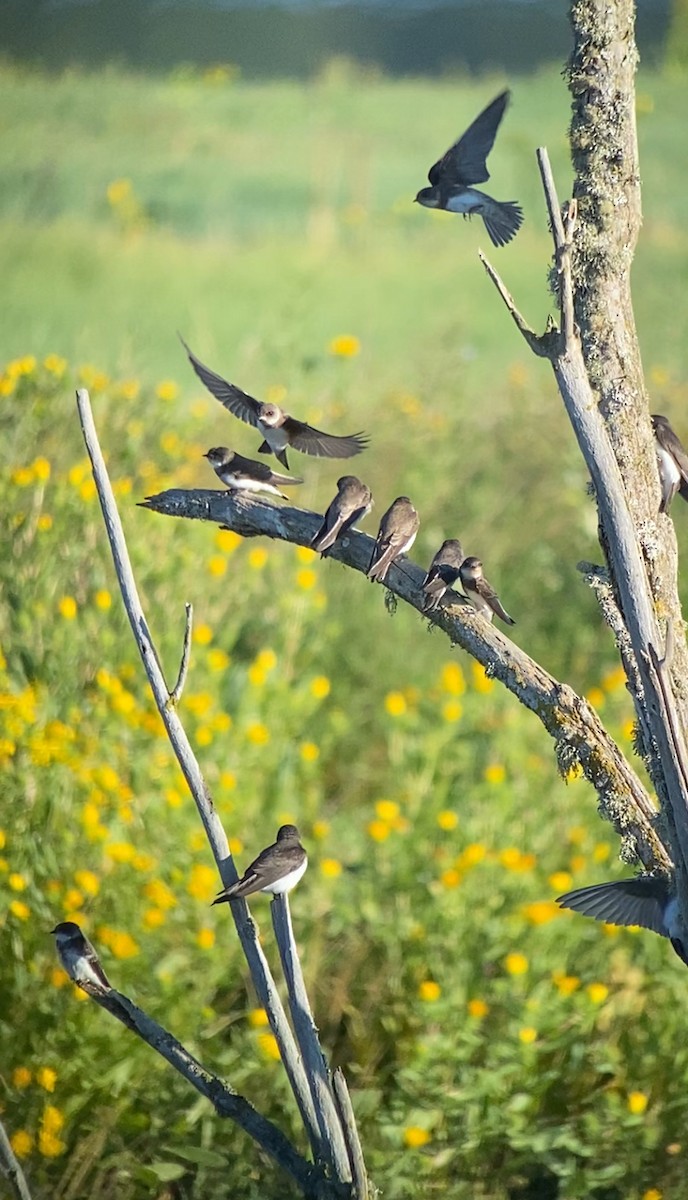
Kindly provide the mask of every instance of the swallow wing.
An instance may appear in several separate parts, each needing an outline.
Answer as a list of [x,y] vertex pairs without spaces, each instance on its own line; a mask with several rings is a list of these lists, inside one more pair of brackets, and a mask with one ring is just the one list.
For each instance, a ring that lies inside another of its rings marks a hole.
[[638,925],[663,936],[668,936],[664,921],[664,912],[670,893],[669,885],[660,877],[647,879],[643,878],[611,882],[574,890],[557,898],[557,903],[564,907],[609,924],[623,926]]
[[655,434],[658,441],[665,451],[672,456],[681,475],[683,482],[680,489],[683,495],[683,488],[688,486],[688,455],[680,440],[670,425],[666,422],[656,427]]
[[496,133],[511,94],[506,90],[494,99],[480,114],[461,137],[429,171],[429,183],[434,186],[442,183],[468,185],[486,182],[490,178],[485,161],[494,144]]
[[183,339],[180,339],[192,366],[196,374],[204,385],[231,413],[243,421],[257,428],[258,420],[259,402],[203,364],[193,353]]
[[313,456],[331,458],[349,458],[363,451],[368,446],[368,438],[362,433],[343,436],[330,435],[292,417],[287,417],[282,427],[287,434],[291,446],[298,451]]

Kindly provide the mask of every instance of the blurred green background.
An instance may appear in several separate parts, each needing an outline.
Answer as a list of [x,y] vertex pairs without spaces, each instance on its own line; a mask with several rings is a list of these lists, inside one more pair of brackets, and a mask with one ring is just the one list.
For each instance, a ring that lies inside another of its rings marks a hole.
[[[413,558],[426,564],[445,536],[480,556],[517,624],[514,639],[548,668],[588,696],[630,755],[633,717],[608,635],[575,568],[579,559],[600,558],[584,472],[547,367],[527,355],[476,258],[483,246],[537,329],[552,309],[546,286],[550,249],[533,150],[548,145],[562,198],[569,188],[567,95],[557,66],[530,75],[393,79],[337,58],[307,80],[248,81],[229,62],[146,76],[121,69],[48,71],[7,63],[1,72],[0,259],[5,300],[0,328],[1,520],[0,814],[2,1114],[36,1194],[63,1200],[290,1196],[287,1183],[146,1050],[67,985],[45,932],[64,917],[80,920],[99,948],[109,977],[304,1144],[225,911],[208,907],[218,883],[203,835],[153,710],[121,607],[74,412],[74,386],[89,386],[150,624],[170,680],[176,675],[186,600],[195,605],[194,653],[181,709],[242,869],[287,818],[298,821],[312,864],[291,901],[322,1043],[350,1078],[370,1172],[386,1196],[646,1198],[680,1195],[685,1171],[683,968],[665,942],[559,914],[552,899],[568,887],[623,873],[610,830],[599,823],[588,784],[558,778],[549,741],[536,720],[411,612],[386,613],[383,592],[331,563],[284,545],[243,543],[208,526],[174,523],[137,508],[135,501],[165,486],[214,486],[202,452],[223,441],[252,456],[258,439],[202,391],[175,336],[179,329],[202,360],[245,388],[335,432],[368,429],[372,446],[354,465],[377,499],[368,532],[396,494],[409,493],[422,516]],[[645,218],[634,274],[636,314],[652,401],[686,437],[686,321],[685,78],[675,65],[641,72],[637,97]],[[522,202],[526,223],[509,248],[492,251],[482,226],[412,205],[431,163],[506,83],[514,94],[490,161],[492,194]],[[296,502],[322,512],[334,493],[338,464],[293,457],[305,480]],[[252,904],[275,962],[266,898]],[[673,514],[683,547],[686,516],[678,501]]]

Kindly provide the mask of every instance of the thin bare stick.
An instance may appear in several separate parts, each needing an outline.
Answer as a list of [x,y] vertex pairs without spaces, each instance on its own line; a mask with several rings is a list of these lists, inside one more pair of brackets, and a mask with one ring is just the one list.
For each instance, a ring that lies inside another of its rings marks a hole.
[[315,1193],[314,1184],[321,1173],[297,1153],[281,1130],[257,1111],[246,1098],[237,1093],[227,1082],[208,1070],[168,1031],[122,993],[113,989],[109,992],[89,992],[93,1000],[132,1031],[161,1056],[202,1095],[209,1100],[220,1117],[231,1119],[241,1128],[281,1167],[288,1172],[307,1196]]
[[538,335],[528,324],[518,309],[509,291],[496,270],[487,259],[483,252],[479,250],[479,257],[488,275],[492,281],[519,331],[533,352],[540,357],[551,358],[551,341],[548,335]]
[[182,656],[177,680],[168,700],[168,705],[177,706],[181,697],[186,680],[190,659],[191,640],[193,621],[193,607],[190,603],[186,603],[185,608],[186,617]]
[[[219,870],[223,887],[235,882],[238,878],[226,835],[184,728],[175,709],[168,704],[169,693],[141,605],[116,503],[98,440],[87,390],[80,388],[77,392],[77,406],[86,448],[90,458],[122,597],[155,701],[171,744],[195,802]],[[320,1152],[319,1130],[307,1079],[294,1037],[245,901],[238,900],[229,905],[260,1003],[265,1009],[316,1158]]]
[[343,1128],[353,1174],[353,1189],[352,1200],[368,1200],[370,1192],[364,1158],[348,1087],[342,1068],[337,1068],[333,1074],[332,1080],[333,1090]]
[[562,354],[566,352],[573,342],[575,326],[570,252],[571,248],[571,238],[577,214],[577,206],[574,201],[569,204],[566,217],[566,229],[563,221],[547,151],[545,147],[539,147],[536,153],[545,195],[549,218],[555,245],[555,257],[561,278],[560,290]]
[[[598,794],[604,813],[626,843],[625,854],[635,853],[646,870],[671,868],[671,857],[655,827],[657,809],[644,786],[589,704],[570,687],[558,681],[505,635],[449,591],[438,609],[430,614],[422,614],[424,570],[404,556],[390,571],[383,588],[390,594],[413,606],[425,620],[445,631],[452,645],[458,645],[484,666],[491,677],[499,680],[528,708],[535,713],[555,741],[556,756],[564,771],[578,762]],[[213,491],[172,489],[144,501],[142,506],[166,515],[214,522],[248,538],[262,535],[309,547],[322,519],[318,514],[285,506],[281,508],[256,499],[239,504],[229,491]],[[352,529],[332,547],[330,558],[365,574],[370,561],[374,539]],[[335,569],[324,562],[321,570]]]
[[276,895],[270,906],[273,925],[286,981],[290,1008],[296,1038],[302,1055],[312,1092],[315,1109],[318,1116],[323,1147],[326,1151],[335,1178],[343,1182],[351,1182],[352,1175],[345,1140],[330,1084],[328,1068],[321,1048],[306,989],[293,931],[288,897],[285,893]]
[[0,1172],[8,1181],[14,1193],[18,1200],[32,1200],[30,1191],[22,1169],[12,1148],[11,1143],[4,1126],[0,1120]]

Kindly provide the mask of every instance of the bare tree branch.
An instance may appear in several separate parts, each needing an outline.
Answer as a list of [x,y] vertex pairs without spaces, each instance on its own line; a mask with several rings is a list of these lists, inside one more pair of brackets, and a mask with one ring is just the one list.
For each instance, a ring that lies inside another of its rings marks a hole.
[[185,684],[189,666],[193,620],[193,606],[187,602],[185,606],[186,619],[182,655],[177,680],[169,696],[168,704],[176,707],[181,697]]
[[[12,1148],[11,1143],[4,1126],[0,1120],[0,1172],[8,1181],[11,1188],[18,1200],[32,1200],[30,1191],[22,1169]],[[358,1200],[358,1196],[353,1199]]]
[[270,906],[273,926],[287,984],[293,1026],[312,1092],[315,1109],[319,1119],[322,1144],[327,1151],[335,1178],[350,1182],[352,1177],[348,1154],[340,1120],[330,1085],[329,1072],[319,1042],[309,1002],[292,927],[288,894],[276,895]]
[[245,1132],[283,1169],[294,1179],[306,1197],[313,1197],[320,1194],[319,1189],[323,1180],[320,1169],[311,1165],[297,1153],[280,1129],[263,1116],[225,1081],[206,1069],[174,1036],[122,993],[115,990],[99,993],[94,990],[88,992],[93,1000],[137,1035],[168,1062],[202,1095],[209,1100],[220,1117],[230,1118]]
[[[174,708],[168,704],[169,694],[139,598],[115,500],[98,440],[87,390],[77,390],[77,407],[86,446],[90,459],[123,600],[157,707],[204,826],[224,887],[238,879],[227,838],[183,726]],[[321,1153],[319,1128],[304,1067],[275,984],[258,938],[257,930],[244,900],[233,900],[230,906],[237,931],[261,1005],[265,1008],[316,1159]]]
[[372,1193],[377,1194],[369,1184],[361,1145],[350,1095],[344,1074],[340,1067],[334,1071],[332,1081],[334,1094],[346,1140],[352,1169],[354,1188],[352,1195],[352,1200],[368,1200]]
[[[528,708],[535,713],[554,739],[558,761],[564,772],[578,763],[598,793],[604,813],[624,839],[626,858],[634,852],[648,870],[659,864],[669,870],[672,861],[655,828],[656,808],[641,782],[588,703],[571,688],[555,679],[500,631],[481,617],[456,594],[448,591],[449,602],[425,618],[445,631],[452,644],[458,645],[484,666],[490,675],[500,680]],[[229,492],[172,489],[144,501],[142,506],[167,515],[216,522],[247,538],[262,535],[309,547],[322,519],[317,514],[289,507],[279,508],[256,499],[238,499]],[[423,595],[421,588],[424,571],[406,558],[391,568],[384,587],[422,613]],[[331,549],[331,557],[360,572],[367,572],[374,539],[353,529]]]

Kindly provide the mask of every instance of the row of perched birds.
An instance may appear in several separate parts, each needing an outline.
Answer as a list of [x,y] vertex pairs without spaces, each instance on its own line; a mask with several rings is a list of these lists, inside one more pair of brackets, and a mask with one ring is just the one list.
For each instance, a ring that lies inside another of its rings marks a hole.
[[[472,186],[490,178],[485,164],[509,98],[508,90],[497,96],[429,172],[430,186],[420,190],[415,200],[424,206],[470,215],[481,215],[494,246],[506,245],[520,228],[523,217],[518,203],[497,201]],[[263,439],[258,453],[271,454],[288,470],[288,448],[318,457],[349,458],[366,449],[367,439],[361,432],[342,437],[325,433],[285,413],[276,403],[261,403],[205,366],[183,342],[193,369],[212,394],[235,416],[258,429]],[[579,888],[557,898],[560,905],[615,925],[640,925],[670,939],[677,954],[688,966],[688,953],[681,942],[678,905],[673,886],[665,877],[641,877]],[[447,590],[459,581],[474,609],[491,621],[495,613],[510,626],[514,623],[485,577],[479,558],[465,555],[458,539],[447,539],[436,553],[422,583],[424,612],[436,610]],[[222,890],[213,904],[262,892],[275,896],[289,892],[303,876],[309,861],[294,824],[280,827],[276,841],[261,852],[238,881]],[[367,573],[369,579],[385,582],[390,566],[413,545],[419,526],[419,515],[408,497],[397,497],[382,518]],[[304,482],[272,471],[270,467],[223,446],[210,449],[205,456],[219,478],[231,491],[269,493],[288,499],[280,489]],[[370,489],[352,474],[338,479],[337,491],[311,544],[324,557],[347,530],[369,513],[373,503]],[[86,991],[96,995],[113,990],[92,945],[75,922],[61,922],[53,930],[60,959],[69,976]],[[688,456],[665,416],[652,416],[662,494],[660,511],[666,512],[677,491],[688,501]]]

